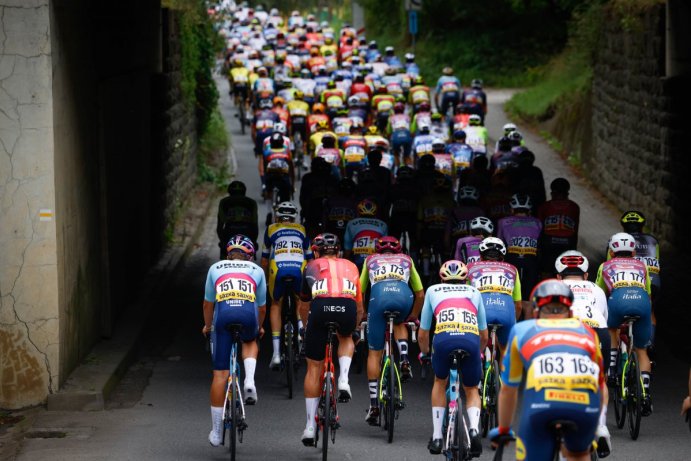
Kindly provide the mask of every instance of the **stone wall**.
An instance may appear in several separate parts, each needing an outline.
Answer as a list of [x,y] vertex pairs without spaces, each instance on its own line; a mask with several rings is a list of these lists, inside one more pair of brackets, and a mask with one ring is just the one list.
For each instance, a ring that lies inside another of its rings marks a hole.
[[665,75],[665,5],[659,5],[639,15],[635,15],[625,28],[621,17],[610,11],[606,20],[594,71],[592,89],[592,126],[593,140],[592,159],[585,164],[585,171],[602,192],[622,210],[634,208],[643,211],[647,217],[649,230],[660,238],[665,251],[678,246],[688,247],[679,231],[683,198],[688,191],[684,177],[678,173],[687,169],[690,164],[681,150],[681,135],[683,127],[683,87],[679,81],[688,80],[688,76],[669,78]]

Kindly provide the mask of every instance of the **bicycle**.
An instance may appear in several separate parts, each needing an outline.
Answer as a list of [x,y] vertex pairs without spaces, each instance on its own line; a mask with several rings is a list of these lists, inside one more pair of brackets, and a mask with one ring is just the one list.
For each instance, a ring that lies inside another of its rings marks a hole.
[[245,134],[246,130],[246,126],[248,122],[246,112],[247,89],[246,85],[235,83],[236,89],[235,88],[236,94],[235,101],[238,111],[239,112],[235,115],[239,120],[241,130],[241,134]]
[[238,354],[239,335],[243,327],[241,324],[229,324],[224,327],[231,333],[232,341],[229,370],[230,370],[223,409],[223,431],[221,444],[225,445],[225,441],[226,431],[229,431],[230,445],[229,449],[231,461],[236,460],[236,451],[238,439],[242,444],[244,430],[248,428],[245,418],[245,411],[240,384],[240,366],[237,358]]
[[447,405],[443,428],[444,438],[443,452],[447,459],[457,461],[466,461],[471,459],[470,449],[471,443],[468,428],[464,415],[463,403],[460,390],[462,386],[459,371],[460,364],[463,359],[469,355],[465,350],[457,349],[451,352],[450,357],[452,361],[447,389]]
[[[387,329],[385,335],[385,344],[384,353],[382,357],[380,374],[378,382],[379,386],[378,398],[380,409],[378,425],[382,425],[382,414],[384,417],[384,424],[383,429],[387,431],[387,442],[392,444],[394,431],[395,422],[398,418],[399,411],[405,408],[400,377],[400,372],[394,358],[392,339],[394,337],[393,333],[394,321],[399,314],[398,312],[390,311],[384,311],[384,316],[387,322]],[[416,343],[416,332],[417,324],[414,322],[406,322],[412,333],[412,341]],[[361,336],[364,336],[364,329],[367,325],[367,322],[362,322],[361,327]]]
[[292,400],[293,396],[294,381],[297,380],[297,372],[300,366],[300,360],[301,340],[297,333],[296,320],[297,311],[295,307],[295,301],[291,287],[294,281],[293,277],[288,276],[281,279],[284,287],[282,302],[283,328],[283,340],[281,343],[281,363],[286,372],[286,379],[288,390],[288,398]]
[[336,395],[335,376],[333,360],[333,346],[334,338],[339,327],[338,323],[334,322],[326,322],[327,338],[326,349],[321,385],[322,391],[320,396],[316,418],[317,428],[315,435],[314,446],[318,447],[319,433],[321,430],[323,436],[322,447],[322,461],[326,461],[328,456],[328,442],[335,443],[335,432],[340,426],[336,403],[337,401]]
[[[633,345],[633,324],[641,317],[637,316],[624,316],[624,327],[627,331],[627,336],[620,339],[619,348],[616,364],[616,372],[617,380],[614,386],[614,401],[615,417],[618,428],[622,429],[627,419],[630,437],[633,441],[638,438],[642,413],[642,402],[645,396],[645,390],[643,386],[638,358]],[[631,351],[627,355],[627,343]]]
[[481,396],[482,400],[481,415],[481,431],[482,437],[486,437],[490,429],[498,426],[498,397],[501,385],[500,378],[500,369],[499,360],[497,356],[497,343],[496,332],[503,326],[500,324],[488,324],[491,349],[488,347],[485,352],[485,368]]

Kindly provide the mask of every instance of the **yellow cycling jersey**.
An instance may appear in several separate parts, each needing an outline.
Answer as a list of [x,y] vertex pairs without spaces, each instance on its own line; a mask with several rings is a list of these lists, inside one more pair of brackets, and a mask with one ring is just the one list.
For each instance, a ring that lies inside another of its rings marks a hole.
[[247,84],[250,78],[250,74],[248,69],[244,67],[235,67],[230,70],[230,76],[234,84],[235,83],[243,83]]
[[308,103],[300,100],[291,100],[286,104],[286,108],[291,116],[304,116],[306,117],[309,113],[310,108]]

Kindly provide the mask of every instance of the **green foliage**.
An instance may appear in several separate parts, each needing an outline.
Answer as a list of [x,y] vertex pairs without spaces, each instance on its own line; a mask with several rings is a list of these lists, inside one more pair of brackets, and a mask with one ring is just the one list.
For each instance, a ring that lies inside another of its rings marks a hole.
[[207,129],[203,135],[199,138],[199,154],[197,158],[198,176],[200,181],[213,183],[220,188],[224,188],[227,185],[230,174],[229,169],[225,155],[230,144],[224,121],[220,111],[217,109],[212,112]]

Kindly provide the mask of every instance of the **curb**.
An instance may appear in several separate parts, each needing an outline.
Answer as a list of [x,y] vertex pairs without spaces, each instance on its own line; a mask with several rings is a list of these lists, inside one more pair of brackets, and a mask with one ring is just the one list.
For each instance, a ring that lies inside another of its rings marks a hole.
[[[191,253],[195,243],[199,240],[217,195],[213,185],[203,184],[194,188],[189,198],[185,216],[191,215],[196,227],[179,245],[172,245],[164,251],[156,265],[150,269],[140,290],[136,297],[137,301],[129,306],[116,326],[111,338],[97,343],[83,362],[74,369],[59,391],[47,397],[46,407],[47,411],[95,411],[104,410],[106,400],[134,360],[151,309],[148,300],[153,299],[168,284]],[[199,200],[191,201],[192,198],[198,199],[199,194],[203,192],[202,206],[191,206],[200,204]]]

